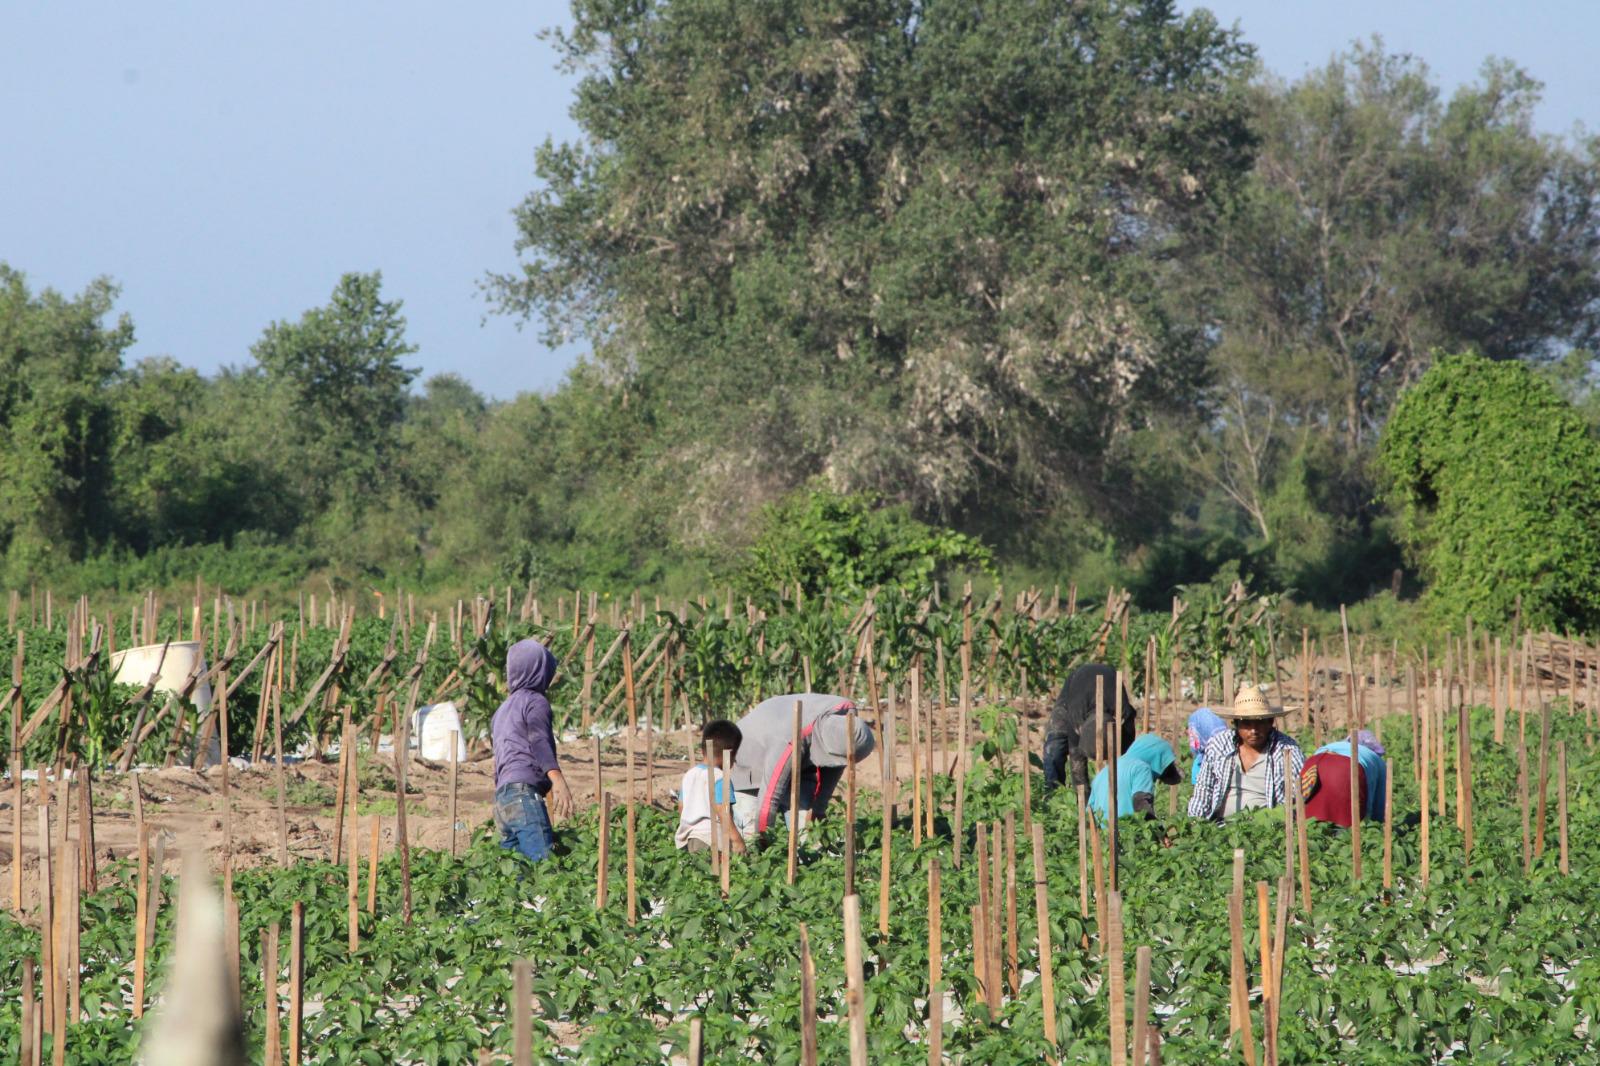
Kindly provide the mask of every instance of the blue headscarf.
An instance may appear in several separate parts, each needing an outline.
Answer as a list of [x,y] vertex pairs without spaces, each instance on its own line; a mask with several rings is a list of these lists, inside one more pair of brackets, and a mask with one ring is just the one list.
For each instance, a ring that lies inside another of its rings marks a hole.
[[[1133,796],[1138,793],[1153,793],[1154,780],[1176,762],[1173,751],[1168,741],[1154,734],[1147,734],[1134,739],[1127,752],[1117,760],[1117,805],[1118,817],[1133,813]],[[1089,808],[1103,824],[1107,819],[1107,795],[1109,788],[1109,768],[1103,766],[1092,782],[1088,800]]]
[[1188,733],[1193,756],[1191,775],[1191,785],[1198,782],[1207,742],[1217,733],[1227,728],[1227,723],[1209,708],[1200,708],[1190,715],[1188,721]]
[[[1383,746],[1371,732],[1363,730],[1358,733],[1358,755],[1359,765],[1365,776],[1366,788],[1366,819],[1381,821],[1385,816],[1387,766],[1384,757],[1385,752]],[[1326,744],[1316,750],[1315,754],[1330,753],[1349,757],[1350,747],[1348,738]]]

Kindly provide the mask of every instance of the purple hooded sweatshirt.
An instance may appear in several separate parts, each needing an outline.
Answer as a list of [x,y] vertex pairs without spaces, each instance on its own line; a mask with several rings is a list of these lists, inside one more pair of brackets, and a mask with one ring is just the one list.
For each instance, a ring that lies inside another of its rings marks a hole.
[[509,695],[493,715],[491,730],[496,789],[508,784],[521,783],[532,785],[538,794],[545,795],[550,789],[549,772],[559,768],[553,731],[552,710],[545,693],[557,670],[558,660],[545,646],[531,638],[517,642],[508,650],[506,667]]

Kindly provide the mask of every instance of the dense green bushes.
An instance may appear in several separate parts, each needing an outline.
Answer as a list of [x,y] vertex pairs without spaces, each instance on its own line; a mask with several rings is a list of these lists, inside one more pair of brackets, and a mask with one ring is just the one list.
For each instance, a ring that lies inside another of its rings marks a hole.
[[1401,534],[1428,581],[1427,601],[1441,614],[1454,620],[1466,615],[1496,625],[1509,619],[1520,600],[1524,622],[1537,627],[1591,629],[1600,619],[1600,450],[1581,417],[1546,383],[1518,362],[1494,362],[1478,356],[1456,356],[1442,359],[1400,399],[1380,444],[1381,461],[1388,480],[1388,498],[1398,517]]

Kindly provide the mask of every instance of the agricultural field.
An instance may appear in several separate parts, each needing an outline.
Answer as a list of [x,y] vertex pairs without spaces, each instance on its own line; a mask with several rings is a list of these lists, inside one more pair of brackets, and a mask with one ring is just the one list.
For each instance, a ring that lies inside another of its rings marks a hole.
[[[1151,615],[1049,589],[979,598],[948,591],[651,605],[492,591],[441,613],[344,602],[247,603],[209,594],[181,604],[50,605],[14,598],[9,621],[19,652],[7,713],[3,899],[21,904],[0,919],[0,1058],[22,1062],[32,1028],[49,1029],[38,1061],[133,1062],[179,977],[176,899],[210,880],[180,871],[179,855],[210,865],[227,899],[215,1011],[240,1017],[247,1062],[871,1062],[1354,1063],[1595,1061],[1600,993],[1593,872],[1600,861],[1594,649],[1546,635],[1465,633],[1427,647],[1335,640],[1321,648],[1285,629],[1276,604],[1237,591]],[[668,799],[704,717],[736,717],[759,697],[809,688],[853,695],[884,738],[818,823],[723,861],[676,850]],[[1218,825],[1186,819],[1189,754],[1182,723],[1200,701],[1256,677],[1298,708],[1285,723],[1307,750],[1362,723],[1380,733],[1390,758],[1391,819],[1351,832],[1267,810]],[[581,811],[557,830],[556,856],[534,867],[496,845],[482,742],[457,766],[393,758],[414,706],[454,698],[474,739],[501,698],[505,647],[530,634],[550,643],[566,674],[552,696]],[[1155,821],[1123,819],[1114,840],[1084,818],[1072,791],[1045,792],[1037,755],[1050,695],[1074,664],[1092,659],[1122,664],[1148,728],[1176,742],[1184,784],[1157,788]],[[206,650],[214,713],[110,678],[114,649],[197,637]],[[237,764],[192,770],[194,742],[220,724]]]

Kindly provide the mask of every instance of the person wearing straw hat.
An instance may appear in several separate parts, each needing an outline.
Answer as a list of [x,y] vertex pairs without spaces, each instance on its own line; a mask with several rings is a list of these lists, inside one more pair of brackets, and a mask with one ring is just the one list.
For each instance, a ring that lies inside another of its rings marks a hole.
[[1285,766],[1297,786],[1305,760],[1298,743],[1275,727],[1275,722],[1284,712],[1284,708],[1272,706],[1258,687],[1247,685],[1240,688],[1229,711],[1220,716],[1233,727],[1217,732],[1206,745],[1202,768],[1187,809],[1189,816],[1219,821],[1246,809],[1278,807],[1285,801]]

